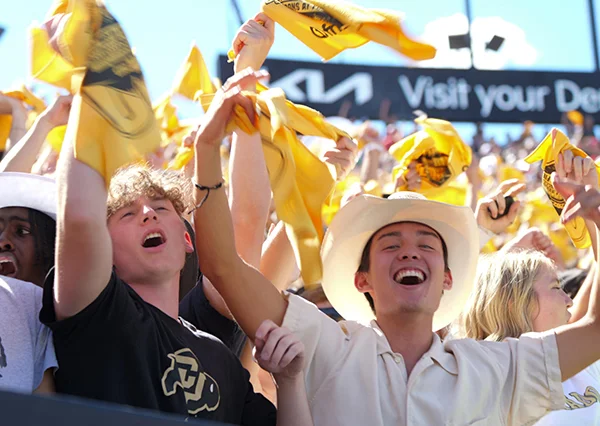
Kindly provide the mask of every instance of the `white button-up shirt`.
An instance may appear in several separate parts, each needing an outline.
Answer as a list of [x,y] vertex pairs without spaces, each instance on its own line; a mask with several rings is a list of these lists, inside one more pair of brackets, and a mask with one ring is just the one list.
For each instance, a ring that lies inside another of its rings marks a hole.
[[374,321],[368,326],[353,322],[335,322],[319,311],[316,307],[298,296],[291,295],[283,324],[297,335],[305,345],[306,357],[305,373],[308,398],[315,426],[384,425],[438,426],[449,425],[523,425],[532,424],[551,410],[563,409],[565,400],[562,389],[556,338],[553,332],[525,334],[519,339],[510,339],[505,342],[478,342],[470,339],[452,340],[442,343],[434,333],[432,346],[419,360],[408,378],[402,355],[393,352],[385,336]]

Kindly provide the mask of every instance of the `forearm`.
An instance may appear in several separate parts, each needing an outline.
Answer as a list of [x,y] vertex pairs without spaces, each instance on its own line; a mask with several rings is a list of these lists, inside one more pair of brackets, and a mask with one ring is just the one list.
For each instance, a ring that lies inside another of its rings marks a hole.
[[230,159],[230,178],[229,199],[231,211],[237,252],[244,261],[256,268],[260,266],[261,250],[264,239],[264,233],[269,212],[271,196],[270,183],[263,154],[261,137],[258,132],[252,135],[248,135],[243,132],[236,132],[233,137],[232,149]]
[[466,205],[467,205],[471,208],[473,212],[475,212],[477,208],[478,198],[478,194],[481,187],[481,185],[472,183],[467,184],[467,190]]
[[26,109],[21,109],[13,108],[12,113],[12,123],[10,132],[5,151],[8,152],[24,137],[27,131],[26,126],[27,118]]
[[[600,259],[598,253],[595,258],[595,266],[593,273],[593,281],[590,292],[590,299],[589,304],[588,311],[586,315],[588,317],[596,323],[598,323],[598,327],[600,328],[600,272],[598,266],[600,263]],[[596,241],[598,241],[599,230],[596,224],[595,230],[590,229],[590,232],[593,232],[596,236]]]
[[[211,191],[203,205],[195,210],[194,217],[198,255],[202,265],[203,271],[220,294],[246,334],[252,338],[263,320],[270,319],[277,324],[281,324],[287,305],[282,295],[257,271],[243,262],[236,252],[232,220],[225,191],[220,189]],[[201,143],[196,145],[196,158],[195,181],[202,186],[213,186],[222,181],[219,147],[211,146]],[[198,204],[206,195],[206,191],[194,190],[195,203]]]
[[364,158],[361,170],[361,182],[365,183],[371,180],[378,180],[379,160],[381,154],[378,149],[374,148],[364,152]]
[[90,167],[76,159],[74,155],[74,148],[72,142],[65,140],[58,166],[57,184],[59,189],[58,206],[58,217],[65,224],[76,222],[82,225],[86,224],[93,227],[106,229],[107,195],[104,178]]
[[280,221],[264,243],[262,256],[260,260],[260,271],[277,289],[281,291],[286,289],[296,265],[294,253],[290,242],[287,236],[284,223]]
[[573,323],[579,320],[585,316],[588,310],[590,298],[590,293],[595,279],[597,266],[594,261],[585,279],[573,301],[573,305],[570,311],[572,315],[568,323]]
[[[590,294],[594,283],[596,279],[597,268],[597,264],[595,261],[591,267],[588,274],[573,301],[573,306],[571,310],[572,315],[569,321],[571,323],[575,322],[584,317],[588,311],[590,299]],[[594,258],[598,259],[598,252],[597,248],[598,246],[597,235],[594,223],[590,221],[586,220],[586,224],[592,241],[592,247],[594,254]]]
[[106,209],[107,193],[103,177],[91,168],[74,158],[74,149],[68,136],[62,148],[62,154],[59,161],[57,182],[58,193],[57,237],[55,291],[55,308],[58,319],[66,318],[76,314],[91,303],[97,297],[108,282],[112,267],[112,246],[106,223]]
[[296,426],[304,426],[313,425],[313,422],[308,402],[305,386],[304,374],[300,374],[295,378],[277,382],[278,386],[277,393],[277,425]]
[[12,148],[5,156],[0,163],[0,172],[15,172],[30,173],[32,168],[48,134],[52,129],[52,125],[47,122],[43,117],[38,117],[31,128]]

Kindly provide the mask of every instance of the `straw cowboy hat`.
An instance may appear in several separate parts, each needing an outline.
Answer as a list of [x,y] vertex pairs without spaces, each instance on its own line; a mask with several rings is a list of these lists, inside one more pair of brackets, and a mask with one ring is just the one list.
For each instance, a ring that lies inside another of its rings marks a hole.
[[47,215],[56,221],[57,209],[57,191],[55,181],[49,178],[37,175],[25,173],[8,172],[4,172],[0,174],[0,208],[15,207],[19,207],[28,208],[39,211]]
[[324,271],[322,285],[326,295],[332,305],[345,319],[367,323],[375,317],[365,297],[354,287],[354,277],[359,265],[363,251],[369,239],[379,230],[388,225],[400,222],[417,222],[428,226],[437,231],[444,241],[448,250],[448,265],[453,277],[452,289],[444,292],[440,305],[433,318],[433,330],[437,331],[452,322],[460,313],[474,285],[479,246],[478,228],[472,210],[468,207],[451,205],[435,201],[428,200],[420,194],[412,192],[398,192],[386,199],[365,195],[355,198],[338,212],[325,235],[321,251]]

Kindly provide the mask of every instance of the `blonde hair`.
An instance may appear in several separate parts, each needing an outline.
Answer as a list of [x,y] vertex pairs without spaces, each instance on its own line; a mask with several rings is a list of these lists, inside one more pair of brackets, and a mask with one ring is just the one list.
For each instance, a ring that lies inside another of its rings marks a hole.
[[536,279],[545,268],[555,269],[554,263],[539,251],[525,250],[513,252],[504,252],[480,257],[478,264],[476,286],[471,295],[459,320],[458,335],[462,337],[472,338],[478,340],[501,341],[509,337],[518,338],[521,334],[533,331],[532,319],[538,307],[537,297],[534,290],[534,283]]
[[108,192],[107,209],[107,218],[111,217],[116,211],[131,204],[137,199],[142,196],[152,199],[166,199],[170,201],[180,216],[184,215],[189,205],[190,186],[186,179],[178,172],[167,170],[157,170],[144,165],[133,165],[119,169],[112,178]]

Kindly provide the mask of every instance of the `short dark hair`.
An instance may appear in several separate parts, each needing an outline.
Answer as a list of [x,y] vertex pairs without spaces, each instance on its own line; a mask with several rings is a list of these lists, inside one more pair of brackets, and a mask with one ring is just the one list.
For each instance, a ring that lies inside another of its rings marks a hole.
[[[370,250],[375,236],[381,229],[373,234],[366,244],[361,256],[361,260],[358,268],[357,273],[362,272],[369,272],[370,264]],[[445,242],[439,233],[434,230],[440,239],[442,246],[445,271],[449,271],[448,262],[448,250]],[[369,293],[363,293],[368,302],[370,306],[373,313],[376,313],[375,308],[374,301],[372,297]]]
[[56,221],[40,211],[28,208],[29,216],[29,220],[34,238],[35,250],[35,264],[40,266],[45,276],[54,265],[55,261]]

